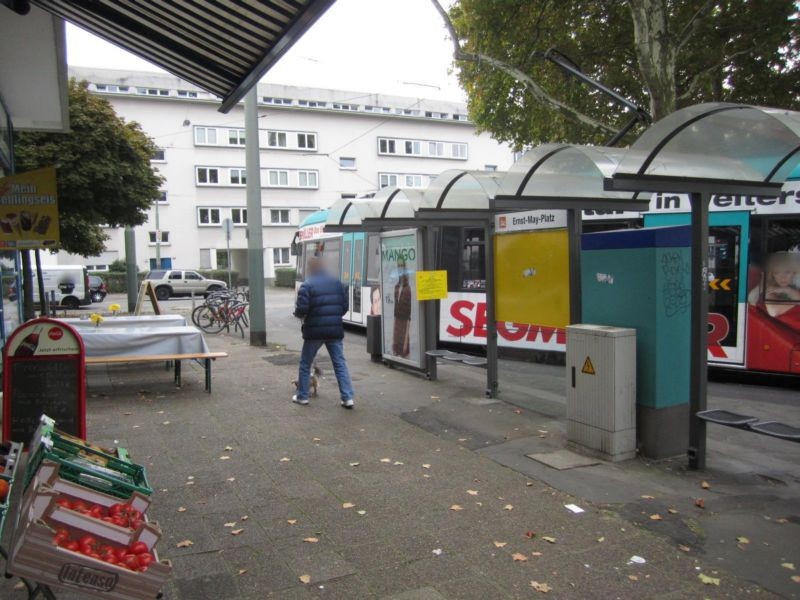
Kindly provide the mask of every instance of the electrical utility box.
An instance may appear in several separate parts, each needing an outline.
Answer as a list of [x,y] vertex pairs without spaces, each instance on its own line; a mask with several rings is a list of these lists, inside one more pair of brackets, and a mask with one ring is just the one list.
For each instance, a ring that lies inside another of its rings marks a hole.
[[566,359],[567,371],[567,439],[569,447],[579,452],[614,462],[634,458],[636,450],[636,329],[597,325],[579,324],[567,327]]

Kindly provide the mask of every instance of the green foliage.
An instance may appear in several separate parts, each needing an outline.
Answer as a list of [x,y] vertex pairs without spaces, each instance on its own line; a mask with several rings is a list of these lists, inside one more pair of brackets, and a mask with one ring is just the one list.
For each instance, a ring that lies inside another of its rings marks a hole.
[[112,261],[109,265],[109,271],[113,273],[127,273],[127,266],[125,261],[120,259],[116,259],[118,260]]
[[283,287],[294,288],[295,284],[296,272],[295,268],[276,268],[275,271],[274,287]]
[[89,93],[86,83],[71,79],[68,92],[70,120],[70,132],[64,133],[20,132],[15,137],[16,171],[22,172],[53,165],[57,166],[59,212],[60,216],[61,249],[84,257],[100,255],[108,238],[99,225],[106,224],[112,227],[141,225],[147,218],[146,211],[157,197],[163,179],[152,170],[150,159],[157,147],[136,122],[126,122],[116,115],[111,105],[104,99]]
[[[219,268],[214,270],[197,270],[200,274],[209,279],[221,280],[227,284],[228,278],[228,270],[226,269]],[[231,281],[233,286],[237,285],[239,274],[237,270],[231,270]]]
[[[488,56],[501,61],[531,77],[549,95],[596,120],[620,129],[631,117],[604,96],[577,81],[540,57],[548,48],[555,48],[573,60],[584,72],[647,110],[666,108],[656,119],[681,106],[710,101],[731,101],[800,109],[800,44],[794,0],[751,1],[747,0],[627,0],[459,0],[449,12],[465,54]],[[458,60],[459,79],[468,96],[470,117],[481,130],[488,131],[499,140],[509,142],[517,149],[546,142],[604,143],[610,136],[606,131],[579,123],[535,97],[524,83],[483,60]],[[650,7],[667,7],[666,31],[659,34],[657,42],[672,46],[676,55],[673,67],[667,60],[657,66],[669,72],[663,81],[674,82],[674,90],[659,90],[647,84],[634,36],[635,27],[631,6],[635,2]],[[665,103],[652,102],[654,93],[665,95]]]
[[[109,293],[127,293],[127,273],[111,272],[98,274],[105,282]],[[137,273],[137,291],[139,286],[144,279],[145,273]]]

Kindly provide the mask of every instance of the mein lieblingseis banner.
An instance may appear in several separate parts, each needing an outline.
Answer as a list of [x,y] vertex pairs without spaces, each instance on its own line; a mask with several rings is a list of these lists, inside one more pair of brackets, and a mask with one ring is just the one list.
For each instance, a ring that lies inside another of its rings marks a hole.
[[59,234],[58,206],[57,199],[56,171],[54,167],[46,168],[0,178],[0,247],[25,249],[29,248],[52,247],[58,244],[60,239]]

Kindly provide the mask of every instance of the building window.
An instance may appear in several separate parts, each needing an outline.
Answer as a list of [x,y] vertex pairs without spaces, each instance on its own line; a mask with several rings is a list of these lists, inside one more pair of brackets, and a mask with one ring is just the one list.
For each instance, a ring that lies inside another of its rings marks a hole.
[[219,184],[219,171],[217,168],[203,167],[197,167],[196,172],[196,180],[197,184],[206,185],[214,185]]
[[230,183],[233,185],[246,185],[246,173],[245,169],[235,168],[230,168]]
[[316,171],[298,171],[298,183],[299,187],[318,188],[318,176]]
[[273,265],[290,265],[290,248],[273,248]]
[[359,106],[354,104],[332,103],[332,108],[336,110],[357,111]]
[[379,186],[380,188],[396,186],[398,178],[396,174],[387,174],[383,173],[379,175]]
[[418,141],[410,140],[406,140],[404,144],[405,150],[405,155],[421,155],[421,143]]
[[301,106],[312,108],[327,108],[327,102],[300,99],[297,103]]
[[233,223],[237,225],[245,225],[247,222],[247,209],[237,208],[233,208],[231,211],[231,218]]
[[298,148],[307,149],[316,149],[316,134],[310,133],[297,133],[297,144]]
[[423,179],[421,175],[405,175],[405,187],[414,188],[423,188],[422,178]]
[[271,209],[270,212],[270,222],[273,224],[289,224],[289,209]]
[[444,156],[444,143],[440,142],[436,142],[432,141],[433,142],[429,142],[429,155],[435,157],[440,157]]
[[452,154],[453,158],[467,159],[467,145],[460,143],[452,143]]
[[170,91],[166,89],[150,88],[137,88],[137,93],[141,95],[160,96],[168,96]]
[[356,193],[341,193],[340,196],[341,199],[354,199],[358,196],[357,195]]
[[340,169],[356,169],[356,158],[352,157],[340,157],[339,161]]
[[417,116],[421,115],[419,110],[399,108],[395,109],[396,115],[397,114],[405,116]]
[[266,104],[279,105],[292,105],[294,100],[286,98],[262,97],[262,102]]
[[205,145],[213,145],[217,144],[217,133],[215,128],[202,127],[195,127],[195,143]]
[[484,167],[484,170],[489,171],[493,171],[491,172],[497,171],[497,165],[486,164]]
[[283,148],[287,147],[287,137],[285,132],[268,131],[268,147],[279,148]]
[[198,225],[220,225],[220,209],[216,208],[198,208]]
[[453,113],[452,118],[453,120],[462,121],[467,121],[468,119],[467,115]]
[[393,110],[389,107],[384,107],[368,105],[364,105],[364,111],[368,112],[377,113],[391,113]]
[[198,93],[195,91],[181,90],[177,90],[177,95],[178,97],[187,98],[198,98]]
[[157,200],[160,203],[167,203],[168,201],[167,191],[165,190],[160,190],[159,193]]
[[[163,244],[169,244],[169,231],[152,231],[148,232],[149,238],[149,243],[152,244],[160,243]],[[160,234],[160,240],[159,237],[159,232]]]
[[245,139],[245,129],[228,129],[228,135],[229,145],[240,146],[244,146],[246,142]]
[[392,139],[379,138],[379,154],[396,154],[396,141]]
[[268,170],[268,181],[270,187],[288,187],[289,184],[288,179],[288,171],[284,170]]
[[151,156],[151,161],[160,162],[165,162],[165,150],[160,148],[157,148],[154,152],[152,158]]

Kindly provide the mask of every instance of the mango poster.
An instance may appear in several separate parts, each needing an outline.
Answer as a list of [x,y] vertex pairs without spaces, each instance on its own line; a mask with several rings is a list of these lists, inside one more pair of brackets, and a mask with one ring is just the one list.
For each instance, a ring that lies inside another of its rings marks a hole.
[[60,238],[59,233],[56,173],[54,166],[0,178],[0,247],[11,248],[36,248],[57,246]]

